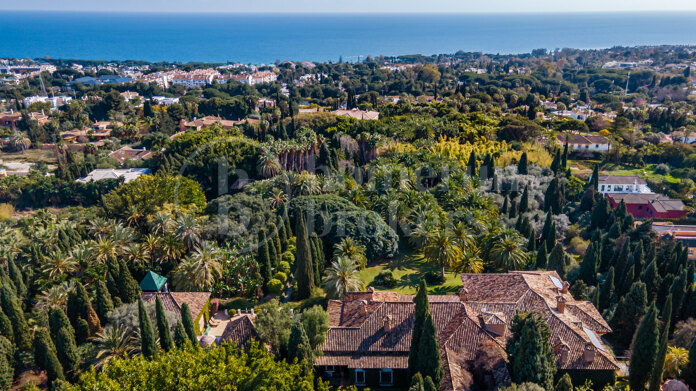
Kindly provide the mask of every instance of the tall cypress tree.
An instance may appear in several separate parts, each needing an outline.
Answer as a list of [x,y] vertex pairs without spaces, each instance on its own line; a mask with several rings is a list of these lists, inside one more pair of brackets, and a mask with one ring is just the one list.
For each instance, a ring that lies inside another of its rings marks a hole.
[[34,361],[37,366],[42,369],[46,370],[48,368],[45,367],[46,357],[49,351],[55,352],[55,347],[46,328],[41,327],[36,330],[33,342],[33,349]]
[[412,376],[411,384],[408,391],[424,391],[424,384],[423,386],[424,381],[420,373],[416,373],[416,374]]
[[287,230],[286,227],[285,223],[283,220],[282,215],[279,219],[279,221],[277,225],[279,234],[278,236],[280,241],[281,247],[281,253],[287,250],[288,244],[288,239],[290,235]]
[[53,307],[49,313],[49,330],[52,338],[55,342],[58,332],[61,328],[67,328],[74,335],[74,330],[66,314],[61,308],[57,307]]
[[178,349],[184,349],[191,346],[190,340],[189,339],[184,328],[184,327],[180,321],[177,321],[177,324],[175,328],[174,335],[174,340],[175,344]]
[[281,235],[281,230],[275,223],[271,222],[270,224],[271,234],[272,232],[271,239],[275,246],[276,251],[277,255],[273,265],[276,269],[280,261],[282,256],[283,248],[280,237]]
[[119,277],[117,282],[119,291],[121,296],[120,297],[123,303],[132,303],[136,301],[140,298],[140,289],[138,284],[133,278],[127,265],[124,260],[119,263]]
[[599,167],[598,165],[594,165],[591,180],[591,185],[594,190],[594,191],[598,191],[599,171]]
[[500,210],[500,214],[503,215],[508,214],[509,208],[509,200],[507,195],[505,195],[504,200],[502,206]]
[[9,341],[14,341],[14,334],[11,321],[9,319],[1,309],[0,312],[0,335],[5,336]]
[[427,292],[427,286],[425,280],[421,279],[418,291],[413,300],[415,304],[414,321],[414,326],[412,330],[412,335],[409,353],[408,365],[409,373],[412,377],[418,372],[416,366],[419,359],[418,355],[419,353],[418,348],[425,318],[430,313]]
[[662,327],[658,351],[655,360],[655,366],[650,381],[649,391],[660,391],[662,381],[663,377],[663,373],[668,344],[670,326],[672,314],[672,296],[668,295],[666,300],[663,306],[661,318],[662,322]]
[[555,222],[551,222],[551,226],[545,239],[547,251],[552,251],[556,244],[556,227]]
[[144,357],[148,359],[154,357],[157,352],[157,347],[155,335],[148,315],[141,297],[138,301],[138,308],[139,322],[141,341],[141,351]]
[[627,348],[636,329],[636,320],[642,318],[646,312],[647,306],[647,294],[645,284],[639,281],[633,284],[631,288],[627,294],[621,298],[610,321],[612,329],[621,331],[614,334],[614,339],[617,347],[622,348]]
[[427,376],[424,380],[423,386],[423,390],[426,391],[438,391],[438,388],[433,380],[430,376]]
[[603,311],[610,307],[614,291],[615,268],[611,267],[610,268],[606,275],[604,282],[601,286],[600,291],[599,302],[600,306],[597,308],[601,311]]
[[182,323],[188,337],[194,347],[199,347],[194,321],[191,314],[190,309],[187,303],[184,303],[181,307]]
[[633,351],[629,366],[629,382],[631,390],[642,391],[646,390],[646,384],[650,378],[655,365],[655,361],[659,345],[659,331],[657,321],[657,311],[654,304],[649,307],[647,312],[641,321],[633,341]]
[[528,252],[533,253],[537,250],[536,245],[536,236],[534,231],[533,228],[529,230],[529,232],[527,246],[526,248]]
[[517,384],[528,382],[536,383],[548,390],[553,389],[553,381],[556,370],[555,357],[549,341],[551,333],[548,324],[536,313],[524,313],[518,312],[514,317],[511,327],[511,335],[507,342],[506,351],[509,358],[508,367],[512,381]]
[[49,350],[46,353],[42,367],[45,368],[49,387],[57,380],[65,380],[64,372],[60,362],[55,351]]
[[553,174],[558,174],[559,171],[561,167],[561,154],[560,149],[556,149],[555,155],[550,168],[555,173]]
[[107,314],[114,309],[114,305],[110,294],[104,281],[99,280],[96,284],[97,284],[96,293],[96,311],[98,316],[102,323],[106,323],[107,319]]
[[592,209],[590,225],[590,230],[593,230],[597,228],[605,228],[607,223],[609,219],[610,212],[610,208],[608,202],[604,197],[600,196],[598,200],[594,204]]
[[269,247],[265,230],[260,230],[258,237],[259,242],[258,243],[257,259],[264,285],[265,287],[272,277],[272,263],[271,263]]
[[568,153],[568,142],[566,141],[563,152],[561,163],[561,165],[564,171],[567,167]]
[[[275,242],[273,238],[267,236],[267,240],[268,240],[267,244],[269,253],[270,264],[272,268],[276,268],[278,266],[279,258],[279,250],[276,246]],[[273,235],[272,231],[270,235]]]
[[159,296],[156,299],[156,317],[159,339],[161,348],[166,352],[172,349],[174,344],[172,338],[165,312],[165,310]]
[[27,293],[27,289],[21,272],[15,263],[11,256],[8,262],[8,266],[9,276],[13,283],[17,291],[17,296],[22,297]]
[[521,214],[527,212],[529,208],[529,200],[528,185],[526,185],[523,192],[519,205],[518,209]]
[[571,379],[568,373],[565,373],[559,380],[555,387],[554,391],[574,391]]
[[561,279],[565,280],[567,274],[566,255],[562,244],[558,243],[552,250],[548,261],[547,270],[554,270],[557,272]]
[[595,242],[591,242],[587,248],[582,262],[580,266],[580,279],[581,279],[591,285],[596,285],[596,271],[598,255],[595,245]]
[[539,269],[546,270],[547,264],[548,264],[548,260],[546,248],[546,244],[542,243],[539,247],[539,248],[536,255],[536,269]]
[[29,351],[31,348],[31,339],[25,317],[18,299],[10,288],[6,285],[2,287],[0,294],[0,302],[3,310],[12,325],[15,347],[20,351]]
[[80,358],[74,336],[67,327],[62,327],[57,333],[55,342],[57,357],[64,371],[69,379],[75,379],[77,376],[80,362]]
[[523,152],[518,163],[517,169],[517,173],[521,175],[528,175],[528,160],[527,153]]
[[418,359],[416,363],[416,370],[426,377],[430,377],[438,389],[442,379],[444,371],[442,366],[438,340],[436,333],[435,325],[431,314],[429,312],[424,319],[421,335],[418,342]]
[[77,319],[82,319],[86,321],[89,327],[89,336],[96,334],[101,328],[99,317],[92,307],[89,297],[83,285],[79,282],[77,282],[74,290],[70,294],[67,301],[67,315],[74,322],[73,326],[77,327]]
[[477,157],[474,149],[472,149],[468,162],[467,167],[467,172],[470,176],[474,177],[478,176],[477,169]]
[[311,255],[311,249],[305,219],[301,210],[298,210],[296,220],[296,274],[298,299],[302,300],[311,297],[314,287],[314,272],[313,261]]
[[516,200],[512,200],[511,203],[509,212],[508,217],[511,219],[515,219],[513,218],[517,217],[518,211],[517,203]]
[[306,374],[312,373],[312,370],[314,362],[314,352],[310,343],[307,335],[301,322],[298,321],[293,324],[288,341],[288,358],[291,363],[295,358],[300,363],[302,363]]

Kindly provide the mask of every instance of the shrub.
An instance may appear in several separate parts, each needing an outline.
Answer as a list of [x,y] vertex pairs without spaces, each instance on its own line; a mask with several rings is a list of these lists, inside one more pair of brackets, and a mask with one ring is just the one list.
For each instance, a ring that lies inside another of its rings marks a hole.
[[380,272],[374,279],[374,284],[381,287],[389,288],[393,288],[397,285],[397,281],[390,270],[385,270],[380,271]]
[[283,283],[286,281],[287,281],[287,274],[281,271],[278,271],[274,276],[273,278]]
[[[282,254],[282,260],[290,265],[291,265],[294,263],[295,259],[294,253],[289,250],[291,249],[289,249]],[[292,246],[293,248],[295,247],[293,246]]]
[[670,169],[668,165],[664,164],[658,164],[655,169],[655,173],[662,175],[667,175],[670,171]]
[[290,273],[291,268],[289,263],[285,261],[280,261],[282,262],[279,262],[278,268],[277,268],[279,272],[282,272],[287,275]]
[[267,287],[269,293],[274,294],[276,295],[281,293],[283,288],[283,283],[277,279],[273,278],[268,282]]
[[445,282],[445,278],[438,272],[434,271],[430,271],[426,273],[425,273],[424,277],[428,285],[440,285],[444,283]]

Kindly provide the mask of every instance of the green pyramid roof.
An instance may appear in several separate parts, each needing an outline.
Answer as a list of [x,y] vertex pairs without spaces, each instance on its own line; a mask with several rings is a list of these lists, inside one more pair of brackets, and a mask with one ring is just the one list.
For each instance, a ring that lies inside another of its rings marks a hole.
[[167,278],[157,274],[151,271],[150,270],[140,283],[140,287],[142,291],[146,291],[155,292],[159,291],[166,282]]

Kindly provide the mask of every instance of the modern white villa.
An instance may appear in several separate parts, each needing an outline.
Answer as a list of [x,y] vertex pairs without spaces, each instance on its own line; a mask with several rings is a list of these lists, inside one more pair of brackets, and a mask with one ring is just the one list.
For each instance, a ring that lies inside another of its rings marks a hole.
[[639,194],[648,194],[653,193],[644,179],[637,176],[602,175],[600,175],[598,182],[598,191],[602,194],[628,194],[632,193]]

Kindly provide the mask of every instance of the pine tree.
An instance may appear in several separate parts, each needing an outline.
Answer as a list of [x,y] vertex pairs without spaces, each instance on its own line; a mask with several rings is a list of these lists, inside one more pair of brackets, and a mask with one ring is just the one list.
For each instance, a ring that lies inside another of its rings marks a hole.
[[138,301],[138,308],[139,322],[141,341],[141,352],[145,358],[153,358],[157,352],[157,345],[155,335],[148,315],[141,297]]
[[652,391],[660,391],[665,363],[665,359],[667,351],[670,326],[672,314],[672,298],[669,294],[663,306],[661,318],[662,322],[662,328],[659,343],[659,348],[655,360],[655,366],[651,376],[649,390]]
[[476,177],[478,176],[477,171],[478,164],[477,163],[477,157],[474,149],[472,149],[468,162],[467,167],[467,173],[472,177]]
[[160,345],[162,349],[166,352],[173,348],[173,342],[168,322],[166,316],[164,307],[159,297],[156,297],[156,317],[159,339]]
[[296,220],[296,269],[297,291],[298,299],[301,300],[311,297],[314,287],[314,272],[313,261],[311,255],[311,251],[306,223],[302,211],[298,210]]
[[0,310],[0,335],[6,338],[11,341],[14,341],[14,333],[12,327],[12,323],[2,310]]
[[657,323],[657,311],[653,303],[649,308],[639,325],[633,341],[633,351],[629,366],[629,379],[630,389],[636,391],[642,391],[646,389],[646,383],[650,380],[651,374],[655,366],[655,361],[659,345],[659,331]]
[[546,248],[546,244],[542,243],[539,247],[539,248],[536,255],[536,269],[546,270],[548,262],[548,260]]
[[53,384],[57,380],[65,380],[63,368],[56,354],[53,350],[46,351],[44,362],[42,365],[44,369],[45,368],[49,386]]
[[528,175],[528,160],[527,153],[523,152],[518,163],[517,169],[517,173],[521,175]]
[[526,313],[518,312],[514,317],[511,327],[511,335],[507,342],[506,351],[509,358],[508,367],[512,381],[516,383],[532,382],[538,384],[548,390],[553,389],[553,381],[556,370],[555,357],[549,341],[551,333],[548,324],[536,313]]
[[418,291],[413,300],[415,304],[414,321],[414,325],[412,331],[412,335],[409,353],[408,365],[409,375],[414,376],[418,372],[416,366],[419,359],[418,355],[419,353],[418,348],[425,318],[430,313],[427,292],[427,286],[425,280],[421,279]]
[[598,165],[594,165],[591,180],[591,185],[594,191],[598,191],[599,171],[599,167]]
[[126,304],[136,302],[140,296],[140,289],[138,284],[133,278],[127,265],[124,261],[120,261],[119,268],[118,289],[120,293],[122,302]]
[[36,330],[33,342],[33,349],[34,361],[36,365],[40,368],[45,370],[46,357],[49,351],[55,352],[55,347],[46,328],[41,327]]
[[554,391],[574,391],[571,379],[568,373],[565,373],[559,380],[555,387]]
[[9,276],[15,287],[19,297],[23,297],[27,293],[27,289],[21,272],[15,263],[11,256],[8,262],[8,266]]
[[182,324],[191,343],[195,347],[199,347],[198,342],[197,335],[194,323],[188,304],[184,303],[181,307]]
[[304,369],[306,374],[312,373],[312,370],[314,362],[314,352],[301,322],[298,321],[293,324],[289,337],[287,351],[288,349],[288,359],[291,363],[295,358],[300,363],[304,363]]
[[614,331],[613,336],[618,347],[623,348],[627,347],[636,329],[636,320],[641,318],[645,315],[647,307],[647,294],[645,284],[639,281],[633,284],[631,288],[627,294],[621,298],[610,321],[610,325]]
[[611,266],[609,270],[606,274],[605,280],[601,287],[599,297],[599,305],[598,310],[603,311],[610,307],[614,291],[615,269]]
[[258,237],[259,242],[258,243],[257,260],[260,270],[263,281],[264,286],[266,286],[272,277],[272,265],[270,257],[270,253],[268,244],[267,237],[265,230],[260,230]]
[[520,213],[524,213],[528,211],[529,207],[529,200],[528,185],[526,185],[523,192],[518,209]]
[[567,272],[566,255],[562,244],[558,243],[552,250],[548,260],[547,270],[555,270],[558,274],[561,279],[565,280]]
[[57,333],[55,342],[57,357],[65,373],[67,373],[69,379],[75,379],[77,376],[77,372],[79,368],[80,360],[74,336],[67,327],[62,327]]
[[174,340],[176,347],[180,349],[184,349],[191,346],[191,343],[181,322],[177,320],[177,324],[175,328],[174,335]]
[[98,316],[102,323],[106,323],[108,313],[114,309],[114,305],[110,294],[105,283],[100,280],[95,284],[97,284],[96,293],[96,311]]
[[597,251],[595,246],[595,242],[591,242],[587,248],[582,262],[580,266],[580,274],[579,278],[585,281],[591,285],[596,285],[596,276],[597,260],[598,256]]
[[418,347],[418,359],[416,363],[416,370],[426,377],[430,377],[437,387],[439,387],[444,371],[442,366],[438,340],[436,333],[435,325],[431,314],[427,313],[423,325]]
[[0,295],[0,300],[3,312],[6,314],[12,326],[15,345],[18,351],[29,351],[31,348],[31,338],[29,334],[29,329],[22,309],[17,298],[8,285],[4,285],[1,290]]

